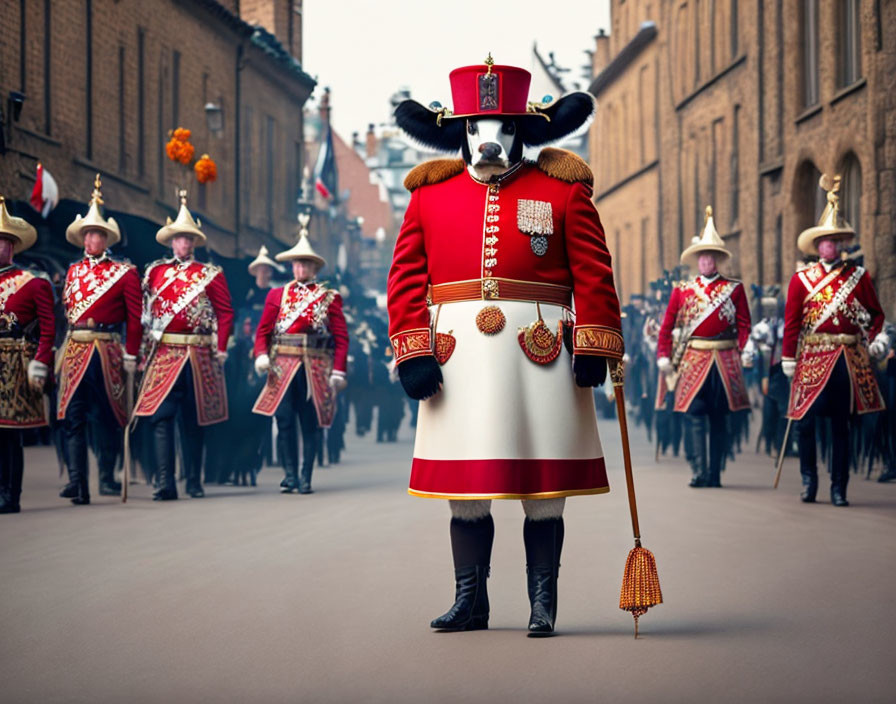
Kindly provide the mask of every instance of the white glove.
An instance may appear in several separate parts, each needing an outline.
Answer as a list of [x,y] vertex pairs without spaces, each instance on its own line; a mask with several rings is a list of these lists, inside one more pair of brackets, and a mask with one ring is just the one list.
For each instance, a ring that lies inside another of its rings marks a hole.
[[124,353],[123,358],[123,367],[125,372],[129,374],[135,373],[137,368],[137,359],[135,355]]
[[795,372],[796,366],[796,360],[784,359],[782,362],[782,370],[785,375],[789,378],[793,376]]
[[343,372],[333,371],[329,378],[330,385],[335,391],[339,392],[343,390],[347,387],[347,381]]
[[48,366],[37,360],[30,360],[27,370],[27,376],[29,385],[32,389],[40,391],[44,386],[48,372]]
[[668,373],[672,371],[672,365],[670,359],[667,357],[660,357],[657,361],[657,365],[659,370],[664,373]]
[[876,359],[883,359],[887,352],[890,346],[890,339],[885,333],[880,332],[870,344],[868,348],[868,351],[871,356]]
[[753,364],[753,355],[750,350],[744,349],[741,355],[741,363],[743,367],[748,368],[752,368]]
[[270,367],[270,357],[266,354],[261,354],[255,358],[254,366],[255,370],[258,375],[264,375],[269,371]]
[[228,351],[216,351],[215,357],[219,364],[224,365],[228,357]]

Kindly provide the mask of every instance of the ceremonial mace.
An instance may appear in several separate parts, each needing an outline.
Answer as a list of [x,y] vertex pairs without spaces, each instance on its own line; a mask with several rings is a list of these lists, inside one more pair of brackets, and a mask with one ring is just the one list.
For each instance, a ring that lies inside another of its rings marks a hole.
[[785,456],[791,429],[793,419],[789,418],[785,431],[777,462],[776,474],[773,486],[774,489],[777,489],[782,472],[783,463]]
[[133,371],[126,371],[126,411],[127,421],[124,428],[123,451],[123,470],[121,496],[122,503],[126,503],[128,496],[128,486],[130,479],[131,471],[130,435],[133,422],[132,417],[134,406],[134,386],[135,376]]
[[615,395],[617,412],[621,435],[627,489],[635,546],[629,553],[624,570],[623,580],[620,595],[620,609],[631,612],[634,618],[635,639],[639,632],[639,619],[650,607],[663,603],[662,595],[654,556],[650,551],[642,547],[634,486],[624,393],[624,363],[620,360],[610,360],[608,364]]

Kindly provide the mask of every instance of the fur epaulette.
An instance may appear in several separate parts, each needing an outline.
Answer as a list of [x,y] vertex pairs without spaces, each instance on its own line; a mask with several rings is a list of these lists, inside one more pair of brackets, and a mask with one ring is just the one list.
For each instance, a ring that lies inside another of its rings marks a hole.
[[36,278],[39,278],[45,280],[51,283],[53,283],[48,273],[41,269],[36,268],[33,266],[18,267]]
[[567,150],[556,148],[546,147],[540,151],[536,164],[539,169],[551,177],[570,183],[581,182],[593,186],[593,174],[587,163],[579,156]]
[[436,159],[422,163],[410,171],[404,181],[404,185],[407,190],[412,192],[422,186],[435,184],[446,180],[464,171],[465,165],[463,158],[455,159]]

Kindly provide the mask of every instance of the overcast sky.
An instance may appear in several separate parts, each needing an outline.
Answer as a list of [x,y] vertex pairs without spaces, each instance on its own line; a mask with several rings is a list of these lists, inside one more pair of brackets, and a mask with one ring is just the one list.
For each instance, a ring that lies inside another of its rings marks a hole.
[[325,86],[332,88],[332,120],[338,132],[348,140],[353,131],[366,132],[367,124],[386,122],[390,110],[389,98],[398,88],[409,87],[413,97],[426,105],[435,99],[451,107],[448,73],[456,67],[482,62],[490,50],[497,63],[515,65],[531,70],[533,41],[547,61],[548,51],[554,51],[557,64],[573,69],[570,73],[578,81],[588,57],[582,52],[595,48],[593,38],[599,28],[609,29],[609,0],[383,0],[304,0],[304,45],[303,68],[319,81],[314,96],[315,100]]

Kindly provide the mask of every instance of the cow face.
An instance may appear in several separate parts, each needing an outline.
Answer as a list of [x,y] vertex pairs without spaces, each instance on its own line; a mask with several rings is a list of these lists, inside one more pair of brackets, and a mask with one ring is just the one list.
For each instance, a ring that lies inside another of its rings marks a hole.
[[466,139],[463,154],[471,174],[480,179],[487,180],[491,177],[502,174],[522,158],[522,145],[517,139],[517,124],[512,119],[496,119],[486,118],[477,120],[467,119],[466,124]]

